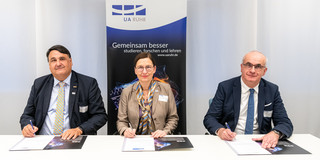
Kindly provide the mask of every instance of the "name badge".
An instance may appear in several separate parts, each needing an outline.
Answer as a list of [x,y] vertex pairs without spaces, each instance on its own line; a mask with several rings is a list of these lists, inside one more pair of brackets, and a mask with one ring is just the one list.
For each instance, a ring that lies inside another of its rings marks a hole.
[[264,117],[268,117],[268,118],[272,117],[273,110],[272,112],[272,110],[270,111],[264,111]]
[[159,95],[159,101],[167,102],[168,100],[168,96],[164,95]]
[[84,113],[87,112],[88,108],[88,106],[79,106],[79,111],[80,113]]

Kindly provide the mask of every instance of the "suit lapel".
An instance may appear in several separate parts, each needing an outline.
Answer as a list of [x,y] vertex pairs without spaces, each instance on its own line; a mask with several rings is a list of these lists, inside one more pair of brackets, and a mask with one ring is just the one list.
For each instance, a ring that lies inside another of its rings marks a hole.
[[258,124],[260,129],[261,127],[262,122],[263,118],[263,114],[265,101],[265,88],[264,83],[261,79],[259,86],[258,101]]
[[42,115],[43,120],[44,120],[48,112],[49,107],[51,98],[51,95],[52,93],[54,80],[52,75],[50,75],[50,77],[48,81],[46,83],[44,89],[44,97],[43,97],[44,99],[43,104],[44,102],[43,107]]
[[69,103],[69,109],[70,123],[71,125],[71,121],[73,114],[73,110],[75,105],[75,101],[77,96],[78,86],[78,81],[76,73],[73,70],[70,83]]
[[235,128],[238,122],[240,109],[241,95],[241,79],[240,81],[241,75],[240,78],[237,79],[234,83],[233,90],[234,106],[234,128],[231,129],[234,129]]
[[158,82],[156,82],[156,86],[153,97],[152,112],[152,114],[153,116],[156,110],[156,106],[160,106],[158,105],[157,105],[159,97],[160,92],[160,88],[158,84]]
[[135,103],[131,104],[130,102],[129,105],[130,109],[127,110],[134,112],[135,116],[136,117],[137,117],[134,122],[134,124],[137,128],[139,124],[137,123],[139,123],[140,111],[139,102],[138,102],[136,93],[137,91],[136,89],[138,85],[138,82],[137,82],[133,85],[132,92],[133,93],[131,93]]

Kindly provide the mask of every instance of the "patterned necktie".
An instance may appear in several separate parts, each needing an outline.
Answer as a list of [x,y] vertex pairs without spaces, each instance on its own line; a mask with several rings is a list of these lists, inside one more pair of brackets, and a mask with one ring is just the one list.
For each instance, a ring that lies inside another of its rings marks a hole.
[[156,86],[156,82],[152,80],[149,89],[148,98],[146,102],[145,101],[143,97],[143,93],[142,88],[140,84],[140,81],[137,87],[137,97],[139,104],[140,107],[142,111],[142,115],[140,121],[139,127],[139,131],[141,131],[141,135],[146,135],[146,134],[150,135],[153,131],[152,124],[151,111],[151,107],[153,100],[154,91]]
[[56,135],[61,135],[63,133],[64,119],[64,87],[65,83],[63,82],[59,82],[59,86],[60,86],[58,93],[58,96],[56,110],[56,114],[55,118],[54,129],[53,134]]
[[248,103],[247,116],[245,131],[245,134],[253,134],[253,130],[254,114],[254,89],[250,89],[250,94]]

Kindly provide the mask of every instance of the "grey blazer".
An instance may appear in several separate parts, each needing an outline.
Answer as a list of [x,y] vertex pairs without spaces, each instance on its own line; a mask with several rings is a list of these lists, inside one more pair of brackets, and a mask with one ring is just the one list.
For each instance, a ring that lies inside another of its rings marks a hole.
[[[167,134],[171,134],[177,126],[179,118],[177,112],[176,104],[171,88],[169,84],[163,83],[156,81],[156,87],[153,99],[152,106],[152,118],[155,126],[154,130],[164,130]],[[122,135],[125,130],[129,127],[129,121],[133,128],[137,129],[139,122],[139,108],[138,101],[136,97],[136,90],[138,83],[129,86],[123,90],[120,98],[118,114],[117,127],[119,134]]]

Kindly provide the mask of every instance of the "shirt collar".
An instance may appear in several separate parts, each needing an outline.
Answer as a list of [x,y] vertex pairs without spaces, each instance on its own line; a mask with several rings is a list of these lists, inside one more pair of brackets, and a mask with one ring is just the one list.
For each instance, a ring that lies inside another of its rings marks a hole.
[[[244,93],[249,92],[249,89],[252,89],[250,88],[243,82],[242,77],[240,78],[241,80],[241,92]],[[260,83],[253,88],[257,94],[258,92],[259,94],[259,85]]]
[[[70,83],[72,72],[71,72],[69,76],[63,81],[65,84],[65,85],[69,85],[70,87]],[[53,87],[59,84],[60,81],[58,80],[54,77],[54,82]]]

